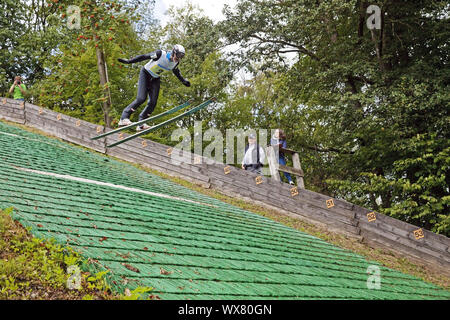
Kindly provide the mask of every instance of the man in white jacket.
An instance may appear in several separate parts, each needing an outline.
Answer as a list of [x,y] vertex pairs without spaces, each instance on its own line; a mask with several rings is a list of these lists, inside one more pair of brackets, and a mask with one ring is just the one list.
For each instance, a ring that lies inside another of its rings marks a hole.
[[256,137],[254,134],[250,134],[248,138],[249,144],[246,148],[246,152],[242,161],[242,169],[249,170],[262,175],[262,171],[261,171],[265,157],[264,149],[256,143]]

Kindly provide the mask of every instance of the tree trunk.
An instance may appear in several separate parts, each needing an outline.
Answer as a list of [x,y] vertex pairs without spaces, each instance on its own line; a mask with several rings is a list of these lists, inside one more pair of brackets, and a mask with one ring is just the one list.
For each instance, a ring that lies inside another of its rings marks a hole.
[[104,116],[104,122],[106,127],[111,127],[112,120],[110,115],[111,107],[111,100],[107,72],[105,63],[104,52],[98,46],[96,49],[97,63],[100,80],[100,85],[102,86],[103,90],[102,108]]

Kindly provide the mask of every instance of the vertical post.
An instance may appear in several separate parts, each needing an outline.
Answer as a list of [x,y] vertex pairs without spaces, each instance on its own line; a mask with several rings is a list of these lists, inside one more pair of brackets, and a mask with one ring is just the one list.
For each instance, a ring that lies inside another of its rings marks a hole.
[[279,182],[281,181],[278,169],[278,160],[276,156],[275,151],[273,146],[269,146],[266,148],[267,158],[268,162],[271,175],[271,176],[274,180]]
[[[298,153],[294,153],[292,156],[292,159],[294,168],[302,170],[301,167],[299,158],[299,154]],[[302,176],[297,176],[297,184],[300,189],[305,189],[304,182],[304,180]]]
[[111,108],[110,101],[111,103],[109,92],[109,85],[107,77],[106,65],[104,56],[104,52],[98,47],[96,49],[97,62],[98,70],[100,78],[100,84],[103,89],[103,109],[104,115],[105,127],[111,127],[111,118],[110,114]]

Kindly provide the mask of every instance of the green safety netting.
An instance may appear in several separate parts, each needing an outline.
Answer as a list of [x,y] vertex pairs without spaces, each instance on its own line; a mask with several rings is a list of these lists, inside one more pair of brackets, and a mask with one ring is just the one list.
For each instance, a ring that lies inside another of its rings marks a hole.
[[[107,278],[110,285],[121,293],[126,288],[134,289],[139,286],[154,287],[153,293],[164,299],[450,299],[450,292],[411,276],[384,267],[359,255],[332,245],[320,239],[218,200],[206,196],[120,161],[0,122],[0,208],[15,207],[13,218],[30,228],[33,235],[44,238],[53,238],[59,243],[70,246],[91,262],[83,267],[91,271],[109,270]],[[380,289],[371,287],[369,265],[380,269]]]

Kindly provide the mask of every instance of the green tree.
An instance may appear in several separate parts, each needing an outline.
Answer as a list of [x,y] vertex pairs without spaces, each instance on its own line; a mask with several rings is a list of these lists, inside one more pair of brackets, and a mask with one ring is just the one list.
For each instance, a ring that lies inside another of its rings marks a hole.
[[[308,131],[289,121],[282,123],[296,129],[292,140],[295,148],[302,148],[305,159],[316,159],[315,165],[325,165],[320,180],[313,176],[314,188],[334,196],[350,199],[434,231],[448,234],[448,200],[449,180],[441,178],[448,175],[448,166],[442,158],[446,153],[449,136],[449,104],[448,39],[450,34],[447,14],[450,5],[442,1],[415,1],[401,2],[386,0],[376,3],[380,8],[380,29],[368,29],[366,22],[370,15],[366,13],[369,1],[288,1],[261,0],[255,5],[254,1],[240,1],[234,9],[228,8],[225,12],[227,19],[219,25],[228,44],[239,43],[242,49],[233,55],[237,65],[247,64],[249,71],[281,73],[284,80],[278,95],[286,97],[288,102],[284,112],[297,120],[296,112],[304,119],[299,121]],[[429,143],[433,151],[427,151],[417,140],[417,135]],[[414,191],[400,188],[405,182],[414,185]],[[385,187],[372,187],[375,182],[385,181]],[[432,164],[427,156],[431,153],[438,161]],[[279,108],[271,99],[275,111]],[[398,187],[387,187],[392,184]]]
[[29,86],[33,86],[34,82],[44,77],[45,73],[43,66],[43,62],[47,60],[52,51],[63,38],[53,26],[55,19],[54,14],[58,7],[49,4],[44,0],[37,0],[25,1],[21,0],[15,1],[6,0],[1,2],[0,23],[0,91],[5,92],[10,87],[13,77],[20,74],[25,80]]
[[[64,112],[111,127],[113,118],[122,110],[123,104],[132,93],[127,87],[127,83],[134,77],[115,60],[126,53],[132,54],[140,48],[139,39],[131,24],[139,18],[129,6],[120,2],[94,0],[92,1],[81,0],[74,3],[60,3],[58,7],[58,13],[61,19],[58,24],[59,30],[67,35],[66,41],[60,43],[55,49],[50,59],[45,64],[49,74],[34,90],[41,105]],[[80,27],[72,27],[77,21],[77,13],[68,11],[69,5],[76,4],[80,9]]]
[[19,40],[23,35],[24,31],[18,23],[10,23],[15,20],[20,21],[24,16],[23,9],[18,2],[10,0],[5,0],[0,3],[0,77],[1,91],[4,95],[8,90],[11,83],[7,82],[12,80],[14,76],[20,74],[20,69],[18,65],[19,60],[18,58],[18,52],[14,52],[8,49],[13,46],[18,46]]

